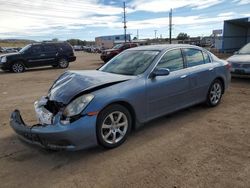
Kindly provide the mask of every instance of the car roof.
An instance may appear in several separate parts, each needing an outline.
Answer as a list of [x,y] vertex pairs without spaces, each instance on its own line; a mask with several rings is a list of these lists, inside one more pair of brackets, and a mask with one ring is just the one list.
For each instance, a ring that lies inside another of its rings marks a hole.
[[142,50],[157,51],[164,51],[175,48],[193,48],[202,50],[203,49],[199,47],[194,45],[182,44],[162,44],[160,45],[151,45],[141,46],[129,49],[127,50]]
[[63,44],[67,44],[69,43],[63,41],[61,42],[36,42],[31,44],[34,45],[38,45],[51,44],[58,45]]

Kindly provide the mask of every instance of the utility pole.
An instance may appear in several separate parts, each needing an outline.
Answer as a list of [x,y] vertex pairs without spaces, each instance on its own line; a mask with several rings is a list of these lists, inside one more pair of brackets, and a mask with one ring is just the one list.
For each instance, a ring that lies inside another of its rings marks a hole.
[[172,41],[172,8],[170,9],[169,18],[169,42],[171,45]]
[[137,28],[137,40],[139,40],[139,30]]
[[126,18],[126,4],[124,0],[123,5],[123,16],[124,30],[124,34],[125,44],[127,41],[127,33],[126,35],[127,30],[126,32],[127,28],[126,23],[127,23]]
[[157,35],[157,30],[154,30],[155,34],[155,40]]

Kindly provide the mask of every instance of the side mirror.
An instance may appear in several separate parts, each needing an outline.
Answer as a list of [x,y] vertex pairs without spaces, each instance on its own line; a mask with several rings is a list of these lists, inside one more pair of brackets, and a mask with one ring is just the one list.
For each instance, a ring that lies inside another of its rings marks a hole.
[[166,76],[170,74],[170,70],[166,68],[159,68],[157,69],[156,69],[151,73],[149,77],[152,78],[154,78],[158,76]]

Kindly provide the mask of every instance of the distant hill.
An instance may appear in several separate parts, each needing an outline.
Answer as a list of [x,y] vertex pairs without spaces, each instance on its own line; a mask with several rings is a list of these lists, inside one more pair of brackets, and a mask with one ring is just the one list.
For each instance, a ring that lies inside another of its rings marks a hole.
[[37,41],[32,40],[22,39],[0,39],[0,47],[23,47],[28,44],[36,42]]

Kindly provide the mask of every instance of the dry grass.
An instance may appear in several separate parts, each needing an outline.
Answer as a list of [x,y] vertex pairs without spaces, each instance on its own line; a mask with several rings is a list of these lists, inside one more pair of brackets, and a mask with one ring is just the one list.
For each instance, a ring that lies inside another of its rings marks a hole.
[[0,42],[0,47],[23,47],[27,45],[28,44],[30,43],[20,42]]

